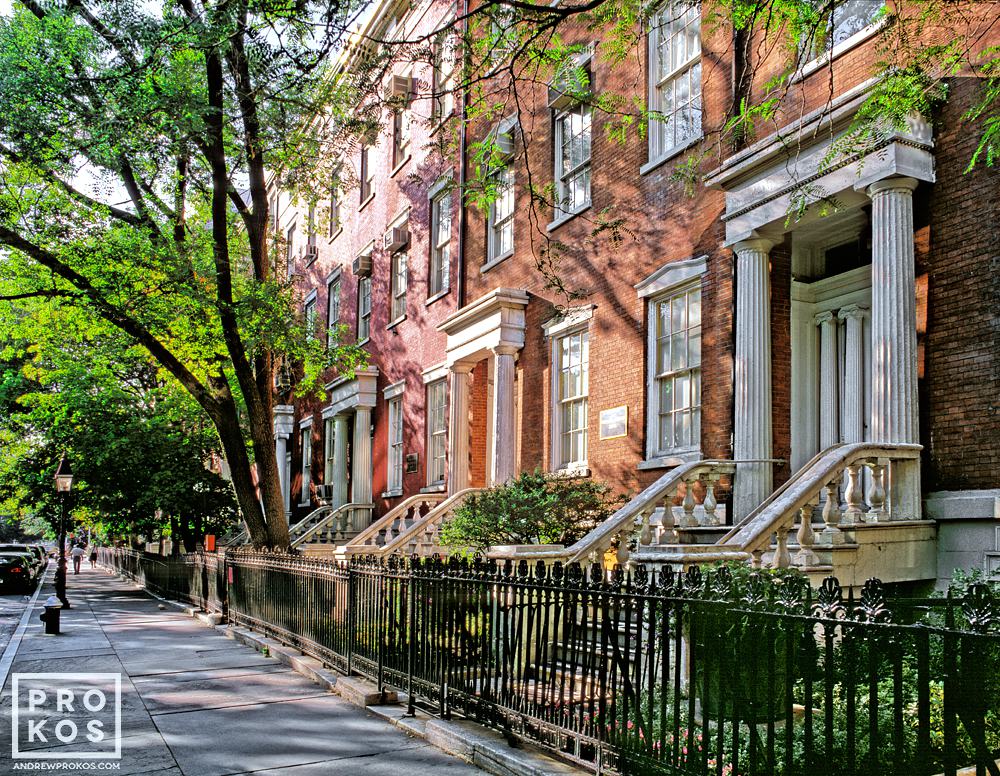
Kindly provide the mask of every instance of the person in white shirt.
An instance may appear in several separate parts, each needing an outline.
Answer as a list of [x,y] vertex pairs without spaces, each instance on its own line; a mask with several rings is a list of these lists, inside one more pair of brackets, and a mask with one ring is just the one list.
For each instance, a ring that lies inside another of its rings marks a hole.
[[79,574],[81,566],[82,559],[86,553],[86,552],[82,545],[78,544],[72,549],[71,554],[74,570],[74,574]]

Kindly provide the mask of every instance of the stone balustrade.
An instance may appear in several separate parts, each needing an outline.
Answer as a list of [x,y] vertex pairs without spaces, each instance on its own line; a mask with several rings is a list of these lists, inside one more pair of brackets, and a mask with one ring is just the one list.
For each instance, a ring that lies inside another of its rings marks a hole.
[[445,494],[418,494],[410,497],[401,502],[383,516],[362,531],[343,547],[340,554],[346,556],[372,553],[393,542],[418,521],[445,500]]
[[[373,508],[373,504],[349,503],[334,509],[330,507],[321,507],[295,526],[295,532],[290,546],[294,549],[308,545],[323,544],[334,545],[348,541],[355,536],[370,523]],[[309,525],[303,525],[308,521]]]

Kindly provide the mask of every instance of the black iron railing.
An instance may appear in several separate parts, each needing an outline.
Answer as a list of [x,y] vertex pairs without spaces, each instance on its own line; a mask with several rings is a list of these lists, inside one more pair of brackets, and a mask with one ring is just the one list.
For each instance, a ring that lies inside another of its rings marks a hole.
[[227,598],[224,556],[213,553],[192,553],[176,556],[164,556],[122,548],[98,548],[99,563],[135,581],[154,592],[190,603],[208,611],[224,612]]
[[[756,573],[741,569],[654,575],[639,566],[632,575],[576,566],[499,567],[494,564],[360,559],[348,565],[328,560],[232,551],[225,557],[229,621],[260,630],[316,656],[340,671],[366,676],[380,686],[408,691],[411,705],[420,703],[445,716],[458,713],[597,769],[640,774],[956,774],[960,767],[975,766],[977,773],[1000,774],[1000,638],[995,601],[986,585],[973,585],[963,599],[888,599],[880,582],[871,580],[856,598],[830,578],[815,592],[800,576]],[[151,566],[149,558],[115,555],[114,563]]]

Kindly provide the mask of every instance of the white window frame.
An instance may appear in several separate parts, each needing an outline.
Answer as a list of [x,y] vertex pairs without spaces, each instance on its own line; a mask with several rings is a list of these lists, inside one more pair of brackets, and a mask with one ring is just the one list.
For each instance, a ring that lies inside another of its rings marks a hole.
[[315,203],[310,203],[308,207],[307,216],[307,240],[306,253],[312,256],[311,261],[315,261],[318,255],[316,225],[316,207]]
[[645,302],[647,311],[646,378],[646,458],[638,465],[638,469],[651,469],[678,465],[682,463],[701,460],[703,456],[700,449],[700,431],[694,436],[698,441],[699,447],[688,451],[674,452],[664,455],[658,450],[659,432],[658,418],[659,410],[659,392],[655,377],[656,353],[655,302],[681,289],[697,286],[703,289],[708,259],[706,254],[665,264],[635,286],[638,296]]
[[[432,123],[436,125],[442,123],[453,113],[455,105],[455,72],[457,68],[457,56],[455,38],[448,32],[444,32],[434,44],[433,55],[432,90]],[[442,23],[442,29],[449,29],[454,21]]]
[[408,269],[408,252],[403,249],[392,254],[390,258],[390,295],[389,328],[406,318],[407,304]]
[[412,132],[411,127],[411,113],[409,107],[399,107],[392,111],[391,121],[392,139],[392,171],[394,172],[409,160],[411,153]]
[[[809,75],[876,34],[888,23],[890,16],[884,13],[885,2],[874,8],[873,19],[865,26],[834,45],[832,37],[828,37],[826,47],[822,50],[804,51],[805,42],[800,43],[799,59],[804,61],[799,70],[792,78],[790,82],[794,83]],[[847,0],[836,0],[836,5],[841,5]],[[806,56],[810,56],[809,60],[805,60]]]
[[371,146],[365,145],[360,148],[359,173],[359,208],[363,206],[374,196],[373,183],[373,177],[371,171],[370,154]]
[[[516,211],[516,199],[515,195],[516,177],[513,167],[507,164],[491,174],[503,179],[498,185],[498,197],[490,203],[487,228],[488,235],[487,267],[499,262],[513,254],[514,250],[514,218]],[[509,196],[509,212],[503,215],[502,220],[498,220],[498,204],[504,196]],[[503,248],[502,234],[509,229],[510,234],[509,247]]]
[[340,322],[341,313],[342,280],[339,273],[327,280],[327,329],[328,331]]
[[387,432],[386,477],[386,490],[382,495],[387,498],[402,495],[403,489],[404,461],[404,431],[403,402],[404,384],[402,381],[386,387],[383,392],[386,400]]
[[340,175],[341,177],[341,167],[338,165],[333,174],[330,189],[329,214],[328,237],[331,240],[337,236],[342,228],[341,214],[342,196]]
[[[663,18],[673,18],[679,9],[688,9],[693,5],[687,0],[666,0],[651,20],[648,36],[648,106],[650,111],[661,115],[649,119],[649,162],[643,168],[643,172],[669,158],[702,138],[703,102],[701,64],[702,55],[701,36],[701,2],[694,3],[698,16],[693,16],[677,31],[671,34],[674,44],[697,18],[698,31],[696,51],[687,53],[686,59],[661,76],[660,67],[660,44],[664,31]],[[675,134],[675,118],[682,113],[676,106],[676,99],[672,95],[670,111],[665,107],[663,95],[667,89],[673,91],[683,78],[688,78],[690,93],[685,106],[696,105],[698,118],[696,127],[687,135]]]
[[[588,474],[589,440],[589,326],[578,326],[566,331],[561,331],[551,338],[550,358],[552,376],[551,387],[551,431],[550,454],[551,467],[553,471],[568,474]],[[583,392],[567,399],[562,396],[563,381],[562,354],[564,345],[571,338],[581,338],[581,364],[583,368]],[[568,432],[563,423],[563,409],[566,404],[583,402],[584,422],[582,428],[576,429],[571,433],[582,433],[582,456],[570,461],[563,454],[563,438]]]
[[[431,202],[430,258],[428,282],[428,297],[435,297],[448,291],[450,287],[451,246],[453,229],[453,205],[452,192],[448,189],[432,195]],[[446,220],[447,229],[442,230]],[[442,215],[447,215],[443,220]]]
[[[448,421],[447,378],[441,378],[428,383],[425,388],[427,438],[426,449],[426,478],[428,487],[444,485],[447,473]],[[434,469],[440,467],[440,476],[433,476],[438,473]],[[434,395],[440,391],[440,400]]]
[[318,339],[319,335],[316,327],[317,321],[317,293],[314,289],[305,299],[303,305],[303,323],[308,339]]
[[334,474],[335,429],[335,422],[333,417],[328,417],[324,419],[324,485],[331,488]]
[[[590,106],[582,103],[558,112],[555,117],[554,136],[554,160],[555,164],[554,177],[556,184],[557,198],[554,222],[558,222],[583,211],[591,206],[591,196],[592,122],[593,114]],[[563,149],[567,120],[578,113],[586,123],[587,147],[586,157],[574,167],[568,169],[564,167]],[[579,176],[586,174],[586,198],[581,202],[572,206],[566,202],[569,192],[569,182]]]
[[301,463],[301,478],[300,499],[299,506],[307,506],[311,504],[312,464],[312,423],[300,425]]
[[295,254],[295,247],[297,223],[293,222],[289,227],[286,233],[286,278],[290,280],[294,274],[296,257]]
[[[366,342],[370,339],[371,331],[371,314],[372,310],[371,301],[371,276],[358,278],[357,293],[357,340],[358,344],[362,344]],[[362,324],[364,333],[362,335]]]

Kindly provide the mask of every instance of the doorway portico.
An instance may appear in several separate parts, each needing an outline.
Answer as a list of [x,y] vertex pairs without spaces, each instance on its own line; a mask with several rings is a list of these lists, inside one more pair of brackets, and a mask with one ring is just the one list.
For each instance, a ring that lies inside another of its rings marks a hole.
[[525,342],[525,309],[529,300],[528,293],[517,289],[498,288],[453,314],[437,328],[447,335],[446,361],[449,372],[450,407],[449,413],[448,492],[454,494],[470,485],[470,404],[471,374],[479,362],[487,360],[488,385],[487,458],[486,484],[501,484],[516,475],[517,419],[515,392],[515,361]]
[[[738,465],[734,491],[734,517],[740,521],[772,493],[773,485],[771,310],[771,249],[780,244],[791,253],[791,464],[794,472],[820,450],[841,442],[919,443],[913,201],[913,191],[922,183],[935,181],[931,125],[914,117],[905,130],[887,133],[879,142],[855,153],[836,151],[866,93],[861,88],[839,98],[832,108],[806,117],[730,159],[710,176],[709,184],[726,191],[726,243],[735,253],[736,339],[734,362],[734,459],[750,462]],[[892,519],[920,517],[919,463],[896,465],[890,474]]]

